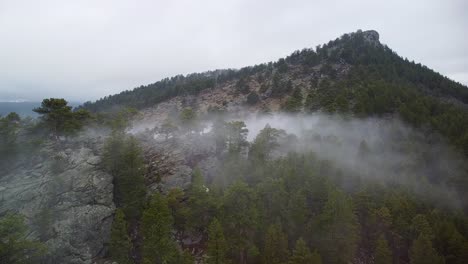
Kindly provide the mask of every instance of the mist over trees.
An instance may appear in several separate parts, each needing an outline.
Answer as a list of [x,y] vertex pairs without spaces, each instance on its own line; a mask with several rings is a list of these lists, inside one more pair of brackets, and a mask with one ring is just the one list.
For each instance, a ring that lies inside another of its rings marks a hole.
[[[93,137],[101,161],[92,165],[112,176],[114,213],[109,237],[102,258],[120,263],[214,263],[275,263],[279,264],[326,263],[336,264],[357,263],[435,263],[462,264],[468,259],[467,175],[468,135],[468,115],[463,105],[468,102],[467,89],[420,65],[404,60],[387,47],[367,40],[361,31],[337,39],[315,49],[304,49],[276,62],[244,68],[178,76],[102,99],[73,110],[64,99],[48,98],[34,111],[42,116],[37,120],[23,120],[14,113],[0,118],[0,140],[1,170],[14,170],[15,160],[32,158],[45,143],[59,149],[65,140],[82,136]],[[196,105],[184,104],[158,122],[138,126],[138,110],[178,96],[191,96],[210,89],[217,89],[221,83],[228,83],[236,96],[245,96],[245,108],[259,110],[255,113],[234,115],[199,111]],[[38,263],[45,251],[40,239],[28,238],[28,229],[21,216],[6,214],[0,218],[0,263]],[[204,154],[190,156],[190,182],[164,189],[165,175],[150,170],[161,165],[148,158],[150,149],[182,151],[195,142],[212,151],[211,168],[199,166]],[[272,113],[264,102],[267,97],[279,100],[278,109],[286,114]],[[306,83],[295,81],[295,77],[312,71]],[[251,91],[250,82],[258,82],[259,91]]]

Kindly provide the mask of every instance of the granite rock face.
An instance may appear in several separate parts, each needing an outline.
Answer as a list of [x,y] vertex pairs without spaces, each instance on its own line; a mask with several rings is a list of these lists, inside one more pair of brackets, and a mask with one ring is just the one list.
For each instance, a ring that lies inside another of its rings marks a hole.
[[373,30],[368,30],[363,32],[364,39],[368,42],[375,45],[380,44],[379,39],[379,33],[377,31]]
[[105,245],[109,238],[114,209],[112,176],[102,171],[99,167],[100,158],[96,153],[92,143],[88,144],[84,141],[71,143],[63,141],[45,144],[34,159],[16,165],[16,169],[0,177],[0,214],[7,212],[15,212],[24,215],[31,231],[29,237],[42,240],[48,248],[48,254],[45,258],[47,263],[92,263],[94,258],[101,256],[105,253]]

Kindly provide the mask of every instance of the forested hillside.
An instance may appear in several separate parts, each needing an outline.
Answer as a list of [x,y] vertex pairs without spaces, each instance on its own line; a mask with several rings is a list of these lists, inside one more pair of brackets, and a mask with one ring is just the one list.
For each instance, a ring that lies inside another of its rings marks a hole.
[[434,263],[460,264],[468,262],[468,88],[425,67],[402,58],[380,42],[376,31],[357,31],[312,49],[297,51],[278,61],[235,70],[222,70],[174,77],[87,103],[74,110],[62,99],[47,98],[35,112],[41,116],[38,120],[23,119],[14,113],[0,118],[1,154],[0,192],[7,200],[0,205],[0,233],[7,239],[0,240],[0,260],[9,263],[197,263],[220,264],[235,263],[294,264],[405,263],[418,264]]
[[[468,154],[468,115],[466,110],[468,101],[468,88],[443,76],[424,66],[400,57],[388,47],[380,43],[378,33],[374,31],[358,31],[341,37],[326,44],[317,46],[316,49],[304,49],[276,62],[267,63],[235,70],[223,70],[168,78],[152,84],[103,98],[93,103],[87,102],[82,107],[95,112],[108,111],[125,107],[143,109],[177,96],[197,95],[204,89],[219,89],[234,82],[238,93],[251,93],[253,81],[261,88],[257,91],[253,90],[250,103],[262,105],[263,101],[255,98],[284,97],[290,98],[283,106],[283,110],[291,112],[303,111],[310,112],[319,110],[331,113],[348,113],[360,116],[380,116],[388,114],[399,114],[403,119],[416,126],[430,126],[444,135]],[[301,85],[293,85],[294,80],[305,80]]]

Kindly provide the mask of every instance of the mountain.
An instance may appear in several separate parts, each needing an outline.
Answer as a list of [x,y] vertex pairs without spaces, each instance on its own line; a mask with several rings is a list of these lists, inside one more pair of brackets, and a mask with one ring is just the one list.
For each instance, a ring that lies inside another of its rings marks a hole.
[[13,114],[0,118],[0,229],[5,239],[0,241],[0,259],[10,263],[219,263],[465,263],[468,258],[468,88],[423,66],[402,58],[379,41],[379,34],[373,30],[352,32],[314,49],[303,49],[277,61],[235,70],[231,69],[177,76],[87,103],[72,112],[63,99],[44,99],[40,118],[31,120]]
[[192,107],[198,111],[225,110],[235,105],[253,105],[258,108],[294,112],[311,112],[319,110],[330,113],[345,113],[361,116],[380,116],[388,114],[398,114],[406,121],[416,126],[430,126],[442,134],[468,154],[468,116],[466,111],[468,100],[468,88],[443,76],[420,64],[403,59],[388,47],[379,42],[379,35],[374,29],[346,34],[315,49],[305,49],[293,52],[290,56],[271,62],[235,70],[231,69],[192,74],[185,76],[180,75],[164,79],[158,82],[106,97],[92,103],[87,101],[83,107],[94,112],[110,111],[123,107],[130,107],[138,109],[150,108],[174,98],[194,98],[183,105]]

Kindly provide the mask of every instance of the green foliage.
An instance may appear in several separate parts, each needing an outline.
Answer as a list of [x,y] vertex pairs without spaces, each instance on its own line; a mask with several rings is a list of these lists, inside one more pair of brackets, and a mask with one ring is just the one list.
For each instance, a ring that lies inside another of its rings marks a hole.
[[8,161],[14,158],[17,153],[18,144],[17,139],[21,120],[18,114],[13,112],[4,117],[0,117],[0,155],[2,158],[0,161],[0,166],[2,162],[3,163],[7,164]]
[[237,81],[236,86],[236,91],[243,94],[246,94],[250,92],[250,88],[249,87],[246,79],[245,78],[241,78]]
[[114,219],[112,224],[111,235],[109,245],[109,254],[112,260],[120,264],[128,264],[133,262],[129,256],[132,248],[132,244],[128,235],[128,230],[127,223],[125,219],[125,215],[121,209],[117,209],[115,213]]
[[324,63],[326,64],[323,64],[320,70],[322,74],[324,74],[328,76],[328,77],[333,79],[336,78],[336,72],[332,66],[328,63]]
[[180,116],[180,118],[184,125],[185,124],[189,124],[193,122],[195,120],[196,116],[195,112],[190,108],[184,108],[181,113]]
[[73,112],[72,107],[68,106],[68,102],[63,99],[51,98],[49,99],[44,99],[42,102],[40,107],[33,109],[33,111],[41,115],[42,115],[41,119],[48,128],[51,131],[57,136],[66,133],[71,133],[81,128],[81,127],[88,118],[90,118],[90,113],[83,109]]
[[[140,109],[154,105],[163,101],[179,95],[192,95],[197,94],[202,90],[214,88],[216,80],[215,75],[208,76],[205,74],[191,74],[186,76],[178,75],[171,78],[167,78],[155,83],[133,89],[132,91],[125,91],[118,94],[102,98],[93,103],[87,102],[83,104],[83,108],[94,112],[115,110],[115,108],[124,107],[128,107]],[[222,81],[225,79],[232,79],[235,75],[242,74],[242,72],[232,73],[226,73],[226,76],[219,76],[217,81]]]
[[255,194],[252,189],[248,187],[248,185],[242,182],[237,182],[228,188],[224,196],[221,210],[222,212],[222,222],[225,227],[226,236],[230,251],[230,253],[234,256],[237,263],[247,263],[248,258],[253,256],[251,254],[256,252],[256,247],[253,241],[253,236],[257,226],[258,212],[256,206],[256,199]]
[[105,113],[102,117],[102,123],[106,124],[107,125],[115,132],[122,132],[128,127],[131,120],[137,113],[137,110],[134,108],[127,107],[122,109],[118,111],[109,113]]
[[429,223],[424,215],[420,214],[417,214],[412,220],[412,228],[415,234],[415,237],[419,237],[417,236],[423,235],[429,238],[433,238],[433,234],[432,229]]
[[278,139],[286,135],[284,130],[280,130],[273,128],[268,124],[261,130],[255,139],[249,151],[249,158],[250,158],[256,161],[264,161],[268,160],[272,152],[278,145]]
[[297,112],[301,111],[303,103],[302,104],[303,98],[303,97],[301,89],[299,87],[295,89],[294,89],[293,93],[287,100],[283,106],[283,110],[287,112]]
[[288,79],[288,80],[282,78],[282,75],[277,72],[273,75],[272,79],[271,92],[271,96],[276,97],[280,97],[288,93],[293,90],[292,81]]
[[377,241],[377,245],[375,250],[374,263],[377,264],[393,264],[392,253],[389,247],[387,240],[384,235],[381,235]]
[[38,242],[29,240],[27,239],[28,229],[22,216],[13,214],[8,214],[0,218],[0,263],[18,264],[23,263],[38,263],[40,257],[46,253],[46,249],[44,245]]
[[171,237],[171,231],[173,223],[173,219],[165,197],[158,193],[155,193],[148,205],[147,209],[144,210],[141,220],[141,230],[143,241],[142,253],[143,263],[173,263],[175,264],[179,255],[176,244]]
[[177,264],[193,264],[195,263],[195,259],[188,250],[185,250],[176,256],[176,260],[172,263]]
[[158,132],[164,134],[166,140],[178,130],[178,128],[170,119],[166,119],[161,125],[158,130]]
[[190,219],[190,215],[192,212],[189,207],[185,201],[186,197],[186,193],[182,189],[178,188],[172,188],[167,195],[168,205],[171,211],[172,216],[174,220],[174,226],[176,230],[184,231],[190,224],[186,222]]
[[246,138],[248,131],[247,127],[246,129],[246,124],[242,121],[232,121],[225,124],[226,128],[226,134],[227,146],[229,153],[234,154],[239,154],[243,147],[247,146],[248,142],[247,142]]
[[192,178],[192,182],[190,187],[187,192],[189,196],[187,203],[189,209],[188,212],[188,216],[190,220],[186,222],[186,227],[188,230],[202,232],[202,233],[206,231],[206,223],[209,223],[214,214],[215,209],[215,205],[208,188],[205,186],[204,182],[203,177],[199,169],[195,169]]
[[[448,207],[437,213],[434,205],[417,197],[398,184],[383,188],[362,180],[361,176],[336,169],[332,162],[319,160],[312,154],[293,154],[275,159],[273,154],[280,140],[285,138],[285,133],[268,126],[259,134],[249,149],[248,160],[241,154],[247,148],[245,124],[216,122],[213,128],[216,144],[216,153],[221,154],[227,149],[233,155],[218,155],[224,164],[212,182],[204,182],[199,171],[195,171],[191,186],[186,190],[173,190],[167,196],[170,212],[175,222],[169,225],[180,233],[189,230],[201,234],[211,251],[213,238],[225,235],[226,243],[225,260],[235,263],[258,263],[265,257],[276,263],[276,253],[283,256],[285,249],[283,236],[289,241],[298,240],[288,263],[321,263],[321,257],[325,263],[358,263],[357,252],[373,258],[376,263],[390,263],[393,257],[397,260],[409,260],[413,263],[438,263],[445,259],[446,263],[460,264],[466,262],[467,256],[468,221],[459,219]],[[231,70],[186,76],[178,76],[103,99],[93,104],[86,104],[84,108],[96,111],[122,105],[143,108],[179,95],[196,94],[202,90],[234,83],[242,94],[249,91],[248,80],[256,80],[260,83],[262,96],[287,97],[283,110],[296,112],[301,110],[348,114],[361,117],[397,115],[412,126],[423,127],[430,135],[435,131],[445,136],[454,146],[468,154],[468,115],[461,103],[468,103],[468,89],[420,65],[403,59],[387,47],[379,44],[369,44],[361,31],[332,41],[314,50],[308,49],[296,52],[278,62],[243,68],[237,71]],[[463,194],[468,185],[465,177],[446,180],[448,186]],[[301,75],[311,79],[304,106],[302,94],[308,87],[293,87],[296,76]],[[367,159],[377,149],[371,149],[364,140],[359,146],[358,157]],[[181,120],[191,128],[194,113],[191,109],[182,111]],[[247,97],[248,104],[256,104],[259,96],[252,92]],[[168,262],[176,260],[182,262],[178,253],[169,253]],[[170,125],[160,131],[168,137],[173,132]],[[216,215],[220,221],[219,225],[206,227]],[[152,215],[145,220],[147,225],[162,217]],[[120,159],[114,159],[118,163],[110,166],[118,176]],[[118,143],[115,152],[108,151],[107,156],[120,155]],[[166,232],[166,245],[172,243]],[[318,250],[311,254],[308,245]],[[168,246],[166,251],[175,252],[172,246]],[[280,223],[284,229],[271,227]],[[443,181],[438,177],[434,182]]]
[[278,72],[283,73],[287,72],[288,68],[288,66],[285,59],[282,58],[280,59],[276,62],[276,65],[275,65],[278,71]]
[[207,254],[208,258],[207,263],[210,264],[224,264],[228,263],[226,255],[227,251],[227,246],[225,236],[224,238],[223,228],[218,220],[215,217],[208,228]]
[[420,234],[417,239],[413,242],[410,253],[410,264],[441,264],[445,263],[443,257],[440,256],[433,247],[430,238],[424,234]]
[[247,97],[247,101],[246,101],[248,105],[253,105],[257,104],[260,100],[260,98],[258,94],[254,91],[253,91],[249,93]]
[[103,166],[110,174],[114,176],[114,200],[119,207],[121,207],[126,216],[129,221],[134,221],[138,219],[142,211],[145,199],[144,199],[146,191],[144,180],[144,173],[145,167],[143,162],[142,151],[136,139],[119,132],[115,132],[112,136],[108,138],[104,145],[103,162]]
[[321,256],[315,251],[311,253],[305,242],[302,238],[299,238],[296,242],[296,244],[291,257],[289,259],[288,264],[320,264],[322,263]]
[[358,232],[358,224],[356,216],[354,212],[352,201],[343,193],[341,191],[332,189],[329,193],[328,199],[324,206],[323,210],[318,219],[318,224],[316,228],[318,233],[317,239],[318,241],[317,246],[322,255],[322,256],[327,263],[347,263],[348,260],[353,258],[356,252],[359,239]]
[[288,241],[287,236],[283,232],[280,225],[276,224],[277,225],[270,225],[266,233],[264,244],[263,257],[263,263],[268,264],[280,264],[285,262],[288,258],[289,253],[288,250]]

